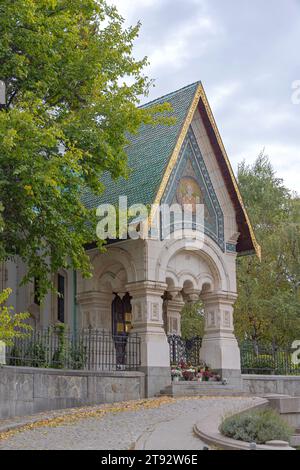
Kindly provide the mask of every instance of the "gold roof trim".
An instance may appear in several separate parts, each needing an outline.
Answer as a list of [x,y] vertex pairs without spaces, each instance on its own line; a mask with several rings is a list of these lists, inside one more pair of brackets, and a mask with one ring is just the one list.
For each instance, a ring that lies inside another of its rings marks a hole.
[[199,84],[183,125],[176,144],[164,174],[154,202],[154,204],[159,205],[166,188],[170,176],[178,158],[180,150],[192,121],[200,99],[202,100],[210,122],[223,155],[225,161],[240,204],[244,214],[249,230],[252,242],[257,255],[261,260],[261,248],[257,241],[252,225],[245,207],[243,201],[234,173],[221,137],[214,117],[202,84]]

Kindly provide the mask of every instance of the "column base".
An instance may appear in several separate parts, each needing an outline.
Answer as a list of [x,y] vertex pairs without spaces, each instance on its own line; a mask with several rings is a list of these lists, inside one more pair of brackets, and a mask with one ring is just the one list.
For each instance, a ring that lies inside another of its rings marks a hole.
[[226,379],[229,385],[241,391],[243,387],[241,371],[240,370],[228,369],[214,369],[222,378],[222,380]]
[[145,394],[146,398],[150,398],[160,393],[160,391],[169,385],[171,385],[171,372],[170,367],[148,367],[140,367],[138,371],[145,373]]
[[228,384],[241,389],[242,384],[241,379],[241,371],[240,352],[236,338],[233,334],[215,333],[208,333],[204,336],[200,353],[200,358],[215,371],[221,375],[222,379],[228,379]]

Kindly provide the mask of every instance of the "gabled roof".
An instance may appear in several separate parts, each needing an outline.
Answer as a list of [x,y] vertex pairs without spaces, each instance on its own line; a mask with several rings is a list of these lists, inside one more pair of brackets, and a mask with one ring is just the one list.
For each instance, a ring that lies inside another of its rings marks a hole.
[[128,156],[128,164],[131,173],[128,179],[120,178],[116,181],[112,180],[109,174],[103,174],[102,181],[106,189],[100,197],[85,193],[83,200],[87,207],[92,208],[104,203],[118,204],[119,195],[127,195],[129,206],[136,203],[149,204],[159,204],[187,133],[197,107],[202,117],[203,121],[231,199],[236,211],[240,235],[237,247],[238,253],[246,253],[255,251],[260,258],[261,254],[260,247],[257,242],[248,216],[229,160],[201,82],[197,82],[183,88],[144,105],[144,107],[167,102],[172,105],[172,114],[176,119],[176,123],[171,126],[162,125],[154,126],[142,126],[138,134],[129,136],[129,145],[125,148]]
[[130,170],[130,176],[128,179],[120,178],[116,181],[112,180],[108,173],[104,174],[101,180],[106,188],[105,192],[99,197],[87,193],[84,197],[84,203],[89,207],[95,207],[101,203],[108,202],[112,204],[118,203],[119,195],[127,195],[128,199],[128,205],[139,203],[147,205],[152,204],[156,196],[163,175],[167,164],[176,144],[198,86],[197,82],[180,90],[176,91],[144,105],[144,107],[148,107],[152,105],[169,102],[173,109],[171,115],[176,118],[175,124],[170,126],[166,125],[151,126],[142,125],[138,134],[129,136],[129,144],[126,148],[126,152],[128,156],[128,166]]

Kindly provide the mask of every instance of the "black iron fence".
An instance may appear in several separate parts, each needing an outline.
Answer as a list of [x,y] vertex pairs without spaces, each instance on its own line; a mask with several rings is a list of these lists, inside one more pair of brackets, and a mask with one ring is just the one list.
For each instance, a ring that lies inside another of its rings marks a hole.
[[168,341],[170,349],[170,364],[178,364],[182,361],[189,364],[196,366],[200,364],[200,352],[202,339],[200,337],[196,337],[186,340],[176,335],[168,335]]
[[295,351],[290,348],[272,348],[272,346],[266,346],[260,345],[255,347],[251,344],[244,344],[240,346],[241,354],[241,368],[243,374],[281,375],[300,375],[300,364],[298,364],[300,358],[296,357]]
[[136,370],[140,365],[141,361],[140,342],[140,338],[136,334],[131,335],[113,336],[105,331],[94,329],[90,329],[82,330],[76,334],[71,333],[59,328],[48,328],[47,330],[35,331],[25,338],[18,338],[14,340],[14,344],[7,348],[6,357],[7,365],[47,368],[78,370],[96,370],[101,371],[124,370]]
[[[243,374],[279,375],[300,375],[300,353],[298,357],[293,348],[275,348],[270,345],[256,345],[256,347],[251,343],[244,343],[240,345],[241,357],[241,368]],[[169,335],[168,340],[170,351],[170,363],[175,365],[182,361],[196,366],[200,364],[200,352],[202,340],[199,336],[191,339],[185,340],[179,336],[175,335]]]

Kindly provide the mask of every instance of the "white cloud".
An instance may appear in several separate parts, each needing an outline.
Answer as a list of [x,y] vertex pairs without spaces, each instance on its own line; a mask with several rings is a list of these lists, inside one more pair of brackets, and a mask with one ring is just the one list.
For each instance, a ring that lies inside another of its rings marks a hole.
[[131,24],[132,18],[138,16],[138,12],[143,10],[145,8],[155,7],[155,5],[158,5],[160,0],[107,0],[108,4],[116,6],[120,14],[123,16],[127,23]]
[[300,191],[298,180],[300,169],[299,157],[300,141],[299,127],[300,121],[300,105],[293,106],[291,100],[292,82],[300,77],[299,63],[296,44],[300,43],[300,21],[299,8],[294,0],[284,0],[274,0],[272,10],[268,2],[253,0],[245,5],[235,0],[148,0],[108,0],[116,5],[126,20],[126,25],[134,24],[141,19],[142,27],[134,51],[137,57],[149,56],[151,66],[145,72],[156,81],[156,87],[150,93],[150,100],[198,80],[202,80],[230,157],[235,167],[244,158],[252,162],[261,150],[265,147],[276,170],[290,188]]
[[229,82],[222,83],[214,87],[210,91],[210,97],[209,101],[212,108],[215,111],[228,105],[228,109],[230,105],[230,102],[236,93],[240,91],[242,86],[241,82],[237,81]]
[[193,22],[183,23],[180,27],[169,36],[165,38],[164,44],[162,44],[151,53],[149,58],[151,66],[154,70],[160,66],[170,66],[175,69],[183,66],[189,59],[195,49],[196,49],[198,59],[209,48],[210,38],[221,32],[218,24],[209,17],[201,14],[198,18],[196,17]]
[[257,142],[253,143],[245,142],[244,147],[236,154],[230,154],[230,148],[228,148],[230,158],[236,171],[238,163],[245,159],[248,164],[254,163],[255,159],[264,148],[265,154],[269,156],[271,162],[276,172],[278,177],[283,179],[286,186],[290,189],[300,194],[300,185],[299,180],[300,168],[299,147],[294,145],[285,145],[278,143],[269,143],[266,145],[262,142]]

